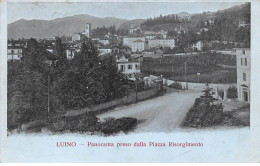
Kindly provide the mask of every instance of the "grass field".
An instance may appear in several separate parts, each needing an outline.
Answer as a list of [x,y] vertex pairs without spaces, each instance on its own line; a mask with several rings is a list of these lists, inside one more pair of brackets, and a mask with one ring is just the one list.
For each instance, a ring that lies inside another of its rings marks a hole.
[[[193,56],[178,56],[155,58],[145,58],[143,62],[141,70],[147,75],[162,75],[166,78],[181,81],[185,81],[185,61],[186,63],[186,69],[187,81],[191,82],[210,83],[236,83],[237,78],[236,69],[236,58],[232,55],[226,55],[218,54],[207,52],[203,53],[199,53]],[[199,79],[197,73],[200,73]]]
[[[236,69],[217,67],[219,66],[212,66],[208,68],[204,68],[198,67],[193,67],[189,69],[191,70],[187,70],[187,81],[191,82],[210,83],[236,83],[237,81],[237,76]],[[163,65],[159,66],[156,66],[152,67],[148,66],[144,66],[142,72],[143,72],[147,75],[162,75],[166,78],[178,81],[185,81],[184,71],[184,67],[179,67],[179,68],[168,66],[170,65]],[[197,73],[200,73],[199,79]]]
[[[203,73],[199,76],[196,74],[187,75],[187,81],[190,82],[211,83],[236,83],[237,81],[237,79],[236,70],[219,70],[215,71],[207,73]],[[185,81],[185,77],[183,76],[178,76],[176,77],[167,77],[170,79],[180,81]]]

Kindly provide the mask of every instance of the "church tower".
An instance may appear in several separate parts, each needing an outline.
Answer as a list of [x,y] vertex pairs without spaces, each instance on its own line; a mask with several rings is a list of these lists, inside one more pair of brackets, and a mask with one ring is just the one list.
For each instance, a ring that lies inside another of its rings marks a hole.
[[85,26],[85,37],[86,35],[89,39],[90,38],[91,28],[91,24],[89,23],[88,22]]

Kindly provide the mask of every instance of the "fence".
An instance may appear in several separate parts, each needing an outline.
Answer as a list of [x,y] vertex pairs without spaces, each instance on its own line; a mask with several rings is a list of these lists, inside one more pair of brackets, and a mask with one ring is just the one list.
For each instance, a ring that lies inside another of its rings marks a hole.
[[[129,95],[119,99],[114,100],[109,102],[96,105],[92,106],[92,107],[76,110],[67,111],[65,114],[65,117],[71,117],[80,115],[84,114],[88,112],[96,112],[104,110],[115,107],[121,105],[133,103],[136,101],[136,94],[134,93],[129,94]],[[157,95],[158,91],[158,88],[156,87],[152,89],[146,91],[138,92],[137,97],[137,101],[140,101],[154,96]]]

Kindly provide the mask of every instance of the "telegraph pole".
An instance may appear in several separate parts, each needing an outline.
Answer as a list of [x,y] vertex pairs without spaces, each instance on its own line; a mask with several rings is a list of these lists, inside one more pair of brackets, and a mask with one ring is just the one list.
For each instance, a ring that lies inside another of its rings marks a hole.
[[47,117],[49,121],[50,106],[50,75],[48,75],[48,104]]
[[185,61],[185,78],[186,86],[186,90],[188,90],[188,85],[187,78],[186,74],[187,76],[187,63]]

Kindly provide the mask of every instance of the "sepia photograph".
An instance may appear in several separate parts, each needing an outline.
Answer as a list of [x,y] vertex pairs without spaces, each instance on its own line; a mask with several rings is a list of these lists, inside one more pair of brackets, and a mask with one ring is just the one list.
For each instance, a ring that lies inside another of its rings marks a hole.
[[[208,157],[208,162],[230,162],[251,161],[251,157],[239,158],[243,153],[247,153],[249,149],[244,142],[240,145],[239,141],[249,141],[252,124],[251,100],[255,99],[251,94],[251,48],[252,44],[251,33],[251,2],[242,1],[234,2],[195,2],[137,2],[59,2],[7,1],[6,6],[6,45],[6,90],[7,94],[6,127],[7,152],[4,156],[5,161],[55,161],[54,156],[58,157],[57,161],[124,162],[148,161],[153,162],[206,162],[207,158],[202,159],[203,153],[216,150],[220,157],[214,156]],[[64,148],[73,148],[83,151],[83,147],[87,148],[84,153],[96,155],[90,148],[103,148],[104,160],[77,157],[73,159],[62,158],[60,148],[66,151],[66,157],[73,152]],[[153,153],[159,154],[160,148],[167,148],[167,154],[174,154],[176,158],[154,158],[148,155],[143,158],[139,158],[146,148],[157,148]],[[120,153],[119,148],[132,149],[130,157],[119,160],[105,158],[108,149],[117,148],[111,151],[110,155],[122,154],[127,156],[126,152]],[[20,152],[25,148],[32,148],[32,152],[25,152],[22,156],[10,155],[17,147]],[[35,147],[43,147],[43,140],[45,144],[43,152],[54,157],[44,155],[40,159],[31,155],[40,156],[41,150]],[[202,157],[197,159],[188,156],[192,153]],[[143,148],[133,156],[132,152],[137,151],[136,147]],[[224,147],[230,147],[229,154]],[[172,148],[179,149],[174,152]]]

